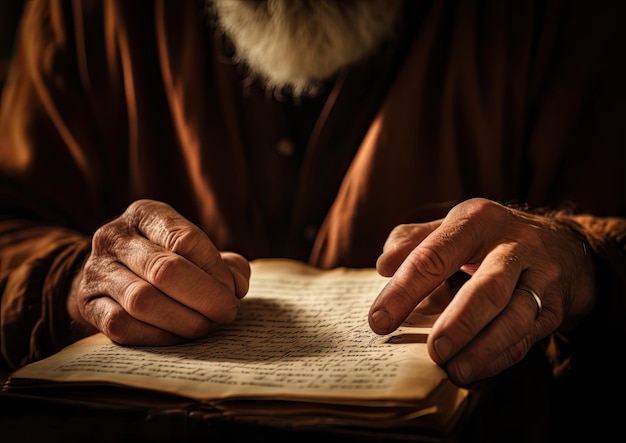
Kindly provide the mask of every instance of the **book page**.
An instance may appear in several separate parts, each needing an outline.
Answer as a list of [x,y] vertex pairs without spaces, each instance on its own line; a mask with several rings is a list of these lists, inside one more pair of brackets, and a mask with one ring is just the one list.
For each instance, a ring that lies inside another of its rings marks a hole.
[[219,329],[206,338],[181,345],[165,347],[127,347],[116,345],[101,334],[77,342],[54,356],[16,371],[11,378],[39,378],[49,380],[85,382],[107,382],[168,392],[204,401],[234,398],[267,398],[319,400],[340,402],[350,398],[354,405],[363,400],[376,400],[380,405],[423,399],[446,378],[445,374],[428,356],[424,342],[428,329],[410,328],[413,335],[423,339],[407,343],[393,341],[407,330],[400,329],[392,336],[380,336],[372,332],[367,321],[368,308],[388,280],[372,269],[338,269],[322,271],[298,262],[271,259],[253,261],[250,291],[242,301],[240,313],[236,321]]

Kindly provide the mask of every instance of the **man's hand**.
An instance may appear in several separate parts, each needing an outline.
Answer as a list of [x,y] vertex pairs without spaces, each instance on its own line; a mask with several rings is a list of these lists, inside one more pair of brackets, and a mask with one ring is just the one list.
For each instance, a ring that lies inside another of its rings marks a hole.
[[[376,265],[379,273],[392,278],[372,305],[369,316],[370,325],[377,334],[391,333],[414,311],[431,314],[440,313],[434,324],[427,343],[429,353],[435,362],[445,368],[452,380],[459,385],[465,386],[497,374],[521,360],[535,343],[557,330],[575,326],[591,309],[595,300],[595,269],[593,259],[578,236],[567,224],[551,218],[528,214],[484,199],[472,199],[457,205],[444,219],[428,223],[398,226],[390,235]],[[461,286],[451,284],[453,275],[457,276],[460,270],[470,278]],[[542,308],[538,315],[538,304],[528,291],[520,290],[519,286],[533,289],[540,297]]]
[[248,261],[238,254],[218,251],[205,233],[164,203],[148,200],[133,202],[121,216],[101,227],[93,236],[92,250],[81,271],[75,279],[68,301],[69,314],[83,330],[83,334],[99,330],[116,342],[132,345],[168,345],[206,335],[219,324],[230,322],[236,317],[241,299],[247,293],[251,271]]

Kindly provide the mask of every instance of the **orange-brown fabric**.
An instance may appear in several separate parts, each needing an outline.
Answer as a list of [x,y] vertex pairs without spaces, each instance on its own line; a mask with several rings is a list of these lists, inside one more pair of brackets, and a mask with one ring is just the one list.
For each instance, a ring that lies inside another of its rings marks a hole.
[[[622,345],[626,286],[626,151],[624,131],[624,8],[619,1],[600,4],[581,1],[408,1],[399,40],[383,47],[380,54],[338,74],[319,98],[305,98],[298,102],[265,91],[255,82],[247,81],[245,69],[230,62],[228,41],[213,29],[201,2],[151,1],[28,1],[14,65],[3,94],[0,128],[0,334],[4,362],[13,368],[43,357],[72,340],[64,300],[71,277],[88,251],[91,232],[139,198],[164,200],[205,230],[219,247],[240,252],[247,257],[287,256],[323,266],[373,266],[388,233],[396,224],[424,221],[443,216],[455,203],[476,196],[548,209],[574,203],[581,231],[597,256],[602,278],[599,306],[584,330],[588,348],[593,337],[602,337],[602,350]],[[295,155],[279,156],[275,146],[283,138],[295,141]]]
[[20,0],[13,0],[0,3],[0,98],[1,100],[2,91],[12,57],[17,27],[19,23],[24,1]]

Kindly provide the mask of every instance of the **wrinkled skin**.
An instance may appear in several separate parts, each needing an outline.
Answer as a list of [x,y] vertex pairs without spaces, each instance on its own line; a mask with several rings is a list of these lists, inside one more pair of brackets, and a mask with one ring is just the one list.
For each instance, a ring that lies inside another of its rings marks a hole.
[[[429,353],[435,362],[445,368],[452,380],[459,385],[466,386],[499,373],[521,360],[534,344],[555,331],[571,329],[589,313],[595,300],[595,269],[592,254],[569,225],[553,218],[530,214],[484,199],[472,199],[458,205],[443,219],[427,223],[400,225],[391,232],[376,265],[380,274],[392,278],[371,306],[369,318],[372,329],[379,334],[388,334],[412,317],[427,315],[436,318],[427,343]],[[217,250],[206,234],[165,203],[141,199],[130,205],[122,215],[101,227],[93,236],[91,252],[76,278],[68,300],[68,310],[83,336],[100,330],[117,343],[137,345],[169,345],[206,335],[219,325],[234,320],[242,297],[247,293],[251,271],[248,261],[238,254]],[[515,289],[518,284],[533,288],[540,296],[543,308],[538,317],[536,301],[528,293]],[[467,276],[459,283],[459,274]]]
[[[375,333],[384,334],[392,332],[409,317],[421,314],[437,314],[427,345],[431,358],[445,369],[456,384],[466,386],[497,374],[521,360],[534,344],[556,331],[571,329],[590,311],[595,301],[595,268],[592,254],[572,228],[558,219],[531,214],[484,199],[472,199],[455,206],[444,219],[427,223],[400,225],[392,231],[377,262],[378,273],[392,278],[372,305],[369,315],[370,324]],[[543,309],[537,318],[537,304],[532,296],[516,288],[518,284],[533,288],[541,298]],[[453,284],[460,270],[469,277],[463,285]]]
[[247,292],[251,270],[248,261],[238,254],[218,251],[206,234],[166,204],[148,200],[142,200],[132,203],[123,214],[98,229],[93,236],[91,252],[84,264],[82,271],[76,276],[68,301],[68,309],[79,330],[78,335],[86,335],[99,330],[118,343],[137,345],[169,345],[206,335],[218,325],[230,322],[236,317],[241,299]]

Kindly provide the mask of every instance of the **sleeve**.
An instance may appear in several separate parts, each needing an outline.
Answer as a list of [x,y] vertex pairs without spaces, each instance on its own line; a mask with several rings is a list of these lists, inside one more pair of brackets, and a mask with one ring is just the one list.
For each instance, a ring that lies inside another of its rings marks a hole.
[[16,28],[20,17],[23,6],[23,1],[13,1],[9,2],[4,2],[0,3],[0,97],[8,68],[12,55]]
[[562,341],[567,344],[572,352],[567,371],[590,370],[584,366],[596,367],[601,362],[612,356],[617,350],[621,349],[626,338],[626,267],[626,219],[614,217],[601,218],[588,215],[577,215],[569,217],[575,229],[581,235],[584,247],[595,257],[596,266],[597,298],[592,311],[575,330],[561,334]]
[[[97,109],[83,52],[86,39],[77,38],[82,34],[83,15],[87,9],[98,12],[97,2],[27,2],[19,30],[15,53],[4,90],[0,118],[0,340],[3,365],[14,369],[55,352],[72,340],[70,322],[66,307],[66,299],[74,273],[80,268],[89,250],[91,235],[101,220],[105,219],[102,202],[106,199],[107,184],[101,182],[103,162],[96,116]],[[99,28],[104,28],[101,19],[95,21],[90,35],[97,37]],[[104,50],[97,52],[107,55],[104,42],[90,41],[94,45],[101,44]]]

